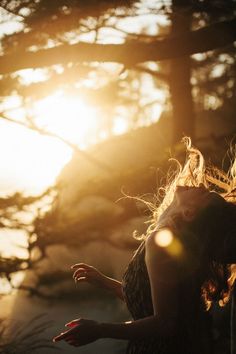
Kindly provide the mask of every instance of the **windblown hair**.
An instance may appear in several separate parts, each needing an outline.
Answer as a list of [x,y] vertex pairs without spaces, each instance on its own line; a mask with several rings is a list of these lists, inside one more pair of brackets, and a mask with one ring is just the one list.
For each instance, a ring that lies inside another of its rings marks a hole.
[[[203,211],[191,226],[191,231],[197,235],[199,241],[205,249],[202,261],[201,275],[204,280],[201,289],[202,297],[207,309],[210,308],[212,301],[218,301],[221,307],[228,301],[233,283],[235,279],[234,267],[230,263],[234,262],[227,255],[227,250],[224,255],[218,253],[222,250],[222,245],[230,249],[231,246],[227,244],[229,237],[235,238],[234,245],[236,244],[236,163],[236,158],[227,173],[213,166],[206,166],[204,158],[200,151],[192,146],[190,138],[184,138],[187,152],[187,158],[183,167],[177,160],[177,171],[168,182],[165,187],[161,187],[160,190],[163,199],[159,206],[153,208],[153,214],[150,226],[147,231],[146,237],[155,230],[158,224],[160,224],[164,214],[167,214],[173,200],[177,186],[199,187],[203,185],[209,192],[215,192],[219,197],[219,206],[210,208],[208,207],[208,212]],[[171,227],[178,230],[174,216]]]
[[175,191],[177,186],[181,186],[198,187],[203,184],[209,191],[214,191],[224,198],[227,201],[236,204],[236,158],[233,162],[228,172],[225,172],[213,166],[206,166],[204,158],[200,151],[192,146],[190,138],[185,137],[183,140],[186,146],[187,154],[187,158],[183,167],[176,159],[177,167],[176,172],[172,178],[172,180],[169,180],[165,187],[160,188],[164,198],[160,206],[156,210],[154,214],[154,222],[158,221],[159,217],[173,201]]

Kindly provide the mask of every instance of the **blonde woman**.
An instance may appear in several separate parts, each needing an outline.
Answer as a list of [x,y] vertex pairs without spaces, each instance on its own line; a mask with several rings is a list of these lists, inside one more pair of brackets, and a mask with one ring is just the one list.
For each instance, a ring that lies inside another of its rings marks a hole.
[[185,165],[178,170],[174,179],[164,189],[164,197],[162,203],[154,210],[152,222],[138,249],[131,260],[121,283],[106,276],[90,265],[80,263],[73,266],[75,270],[74,277],[77,281],[86,281],[98,284],[112,290],[114,294],[124,300],[134,320],[123,323],[100,323],[96,321],[84,319],[76,319],[67,324],[68,330],[54,338],[54,342],[62,340],[73,346],[81,346],[92,342],[100,338],[124,339],[129,341],[127,349],[127,354],[208,354],[213,352],[211,329],[211,319],[208,311],[213,301],[219,301],[222,306],[229,298],[234,278],[229,264],[236,263],[236,185],[235,163],[227,174],[214,168],[206,168],[203,157],[199,151],[191,146],[190,140],[186,139],[187,150],[188,156]]

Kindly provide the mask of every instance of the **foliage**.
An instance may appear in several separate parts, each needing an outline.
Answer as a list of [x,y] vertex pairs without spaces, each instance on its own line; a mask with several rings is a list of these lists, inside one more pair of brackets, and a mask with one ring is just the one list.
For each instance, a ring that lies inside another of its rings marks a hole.
[[54,349],[55,351],[55,346],[51,344],[51,340],[42,337],[46,329],[50,328],[52,324],[51,321],[41,321],[44,315],[40,315],[35,317],[31,320],[26,323],[18,323],[13,326],[9,321],[1,319],[0,322],[0,354],[30,354],[35,352],[39,349]]
[[56,195],[55,188],[50,188],[38,196],[29,197],[22,195],[20,192],[10,196],[0,198],[0,228],[15,231],[21,231],[26,235],[27,244],[25,248],[27,255],[26,257],[10,257],[1,255],[0,262],[0,277],[8,281],[10,285],[14,288],[14,282],[12,282],[12,276],[17,272],[24,271],[31,268],[44,257],[43,252],[34,260],[32,258],[32,254],[33,250],[36,246],[38,239],[33,225],[36,218],[42,218],[51,206],[52,201],[55,200]]
[[[22,99],[22,104],[32,105],[35,100],[40,99],[54,92],[56,88],[77,96],[83,97],[90,103],[102,110],[100,130],[108,126],[112,127],[114,118],[122,114],[130,123],[129,128],[142,124],[151,124],[152,111],[158,102],[157,98],[140,90],[145,80],[151,80],[153,89],[158,88],[165,91],[166,99],[163,103],[166,108],[170,107],[171,100],[169,83],[172,75],[168,62],[156,63],[155,58],[154,44],[157,39],[167,39],[171,30],[171,22],[185,17],[190,19],[190,29],[204,28],[217,22],[234,18],[236,9],[235,1],[214,1],[175,1],[174,6],[168,1],[157,1],[154,5],[145,1],[138,2],[121,0],[113,1],[101,1],[61,0],[50,2],[42,0],[38,1],[27,0],[18,2],[14,1],[1,1],[0,6],[8,15],[17,19],[22,26],[22,31],[3,37],[2,46],[3,55],[17,54],[17,62],[25,63],[27,53],[36,53],[28,68],[35,64],[40,56],[40,49],[44,49],[45,56],[51,49],[65,46],[64,52],[77,43],[86,42],[94,44],[102,44],[95,49],[95,58],[92,52],[92,47],[88,55],[91,59],[81,60],[75,48],[69,60],[64,62],[63,55],[53,64],[41,69],[40,60],[38,66],[44,75],[45,79],[39,83],[23,84],[21,72],[14,73],[14,65],[2,78],[0,85],[6,97],[16,92]],[[202,110],[217,109],[235,95],[235,48],[232,42],[226,47],[213,50],[191,58],[193,74],[191,80],[194,99],[198,109]],[[113,66],[99,62],[99,53],[103,51],[102,43],[107,42],[111,43],[116,37],[120,43],[120,56],[127,51],[127,44],[135,42],[135,48],[132,52],[132,57],[138,56],[140,52],[150,52],[149,62],[142,62],[134,64],[120,64],[119,52],[113,60]],[[146,21],[152,16],[156,16],[154,21],[141,26],[134,32],[127,30],[126,19],[136,22],[145,15]],[[209,40],[204,31],[202,35],[202,43]],[[26,109],[25,118],[29,124],[30,115]],[[2,111],[2,117],[9,117],[8,112]],[[146,43],[150,43],[151,47],[142,47]],[[85,81],[90,81],[90,86],[86,87]],[[55,54],[52,54],[55,60],[59,57]],[[14,60],[9,57],[8,63]],[[36,125],[30,127],[41,128]],[[226,37],[222,32],[221,37]],[[174,71],[178,70],[174,65]],[[165,25],[161,24],[164,19]]]

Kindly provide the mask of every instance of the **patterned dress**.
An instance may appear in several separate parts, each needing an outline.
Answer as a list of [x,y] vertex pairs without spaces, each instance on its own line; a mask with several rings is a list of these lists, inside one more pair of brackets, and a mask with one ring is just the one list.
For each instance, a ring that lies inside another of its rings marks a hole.
[[[163,337],[157,334],[154,339],[153,337],[143,340],[137,340],[129,342],[126,353],[129,354],[208,354],[212,353],[210,328],[211,326],[209,313],[204,310],[201,301],[200,291],[201,287],[201,280],[192,275],[187,277],[178,286],[179,290],[177,292],[179,307],[178,314],[178,329],[176,334]],[[145,241],[143,241],[135,253],[128,266],[123,278],[122,284],[124,296],[128,308],[134,320],[136,320],[153,315],[153,308],[151,296],[151,292],[149,278],[145,262]]]

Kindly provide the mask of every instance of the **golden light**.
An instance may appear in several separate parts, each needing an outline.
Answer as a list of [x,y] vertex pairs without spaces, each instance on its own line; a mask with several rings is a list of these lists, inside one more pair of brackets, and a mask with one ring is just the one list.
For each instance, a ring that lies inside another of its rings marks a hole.
[[128,123],[126,119],[125,118],[117,117],[114,121],[113,129],[112,129],[114,134],[117,135],[123,134],[123,133],[127,132],[128,128]]
[[[27,195],[40,194],[47,188],[55,183],[56,179],[64,165],[69,161],[73,154],[73,150],[61,140],[54,137],[43,135],[16,124],[10,124],[2,120],[0,122],[0,140],[5,152],[0,155],[0,162],[3,172],[0,177],[0,194],[4,195],[16,192],[22,192]],[[85,148],[96,140],[96,136],[98,129],[98,119],[94,111],[80,100],[72,96],[67,96],[60,92],[56,93],[36,103],[32,108],[31,113],[36,126],[52,133],[71,143],[76,145],[80,148]],[[27,245],[27,237],[21,230],[1,230],[0,245],[0,254],[5,257],[14,257],[27,258],[28,254]],[[24,110],[18,97],[15,96],[6,102],[6,109],[11,109],[9,117],[17,121],[23,121],[24,115]],[[23,277],[23,273],[14,275],[13,280],[16,284],[22,281]],[[1,291],[7,293],[11,290],[8,282],[1,285]]]
[[0,121],[0,139],[6,153],[0,155],[0,163],[4,174],[1,174],[0,179],[1,190],[4,195],[19,191],[23,192],[28,195],[41,193],[49,186],[53,184],[62,167],[68,162],[72,154],[72,150],[63,143],[53,138],[47,137],[13,124],[11,125],[4,121]]
[[[1,121],[0,124],[0,140],[2,145],[7,154],[1,154],[0,161],[4,173],[0,178],[1,189],[8,194],[13,192],[12,185],[16,191],[26,192],[26,194],[38,194],[54,183],[63,166],[69,161],[74,151],[68,145],[56,138],[40,134],[17,125]],[[65,95],[62,91],[58,91],[42,100],[35,103],[30,112],[37,127],[50,132],[59,137],[83,149],[96,142],[98,135],[98,125],[99,121],[97,116],[95,110],[86,105],[83,101],[73,96]],[[23,111],[19,111],[19,99],[16,96],[9,104],[13,108],[11,112],[11,118],[17,120],[23,120]]]
[[155,241],[158,246],[164,248],[169,255],[174,257],[178,257],[183,255],[183,246],[180,241],[173,233],[170,229],[163,229],[159,231],[158,231],[155,236]]
[[2,231],[1,229],[0,246],[0,254],[4,257],[9,258],[13,255],[20,258],[25,259],[28,257],[27,243],[27,239],[25,234],[24,231],[18,230],[17,229],[11,230],[3,229]]
[[155,237],[155,241],[158,246],[162,247],[166,247],[170,245],[172,243],[173,239],[173,233],[168,229],[165,229],[158,231]]
[[73,144],[77,145],[81,148],[85,148],[92,143],[95,143],[97,137],[98,125],[98,120],[95,109],[93,109],[87,105],[81,100],[78,97],[66,95],[61,91],[57,91],[57,92],[35,104],[34,108],[32,112],[38,125],[41,126],[46,130],[52,132]]
[[[30,130],[16,124],[10,124],[2,120],[0,123],[0,141],[6,153],[0,155],[0,164],[4,172],[0,177],[1,194],[6,195],[16,192],[22,192],[27,195],[40,194],[47,188],[55,183],[56,179],[64,165],[72,158],[73,151],[69,146],[59,139],[53,137],[40,134],[36,131]],[[31,112],[37,127],[52,133],[71,143],[76,145],[80,148],[84,148],[93,142],[96,138],[98,123],[98,119],[94,111],[80,100],[72,96],[66,96],[61,92],[57,92],[35,104]],[[1,231],[0,246],[0,252],[4,257],[18,256],[23,258],[27,256],[27,250],[20,244],[17,241],[24,243],[27,239],[25,235],[15,231],[7,230]],[[19,109],[21,103],[18,97],[14,96],[7,104],[6,109],[11,108],[11,119],[22,121],[24,116],[24,112],[23,108]]]

